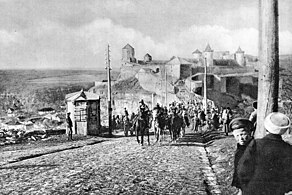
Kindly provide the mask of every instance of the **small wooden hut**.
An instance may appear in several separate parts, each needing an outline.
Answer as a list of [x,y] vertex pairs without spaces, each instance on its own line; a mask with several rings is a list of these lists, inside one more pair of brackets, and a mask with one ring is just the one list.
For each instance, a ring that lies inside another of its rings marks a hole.
[[[100,112],[100,99],[99,95],[81,90],[81,91],[73,93],[67,94],[65,98],[66,99],[67,107],[67,113],[71,112],[70,116],[73,123],[73,134],[92,135],[98,135],[101,133]],[[68,129],[66,131],[68,134]]]

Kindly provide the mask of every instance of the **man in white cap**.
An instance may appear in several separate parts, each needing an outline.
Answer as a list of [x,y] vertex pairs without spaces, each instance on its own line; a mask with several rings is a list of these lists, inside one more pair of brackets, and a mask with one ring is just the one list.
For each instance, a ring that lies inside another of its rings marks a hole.
[[240,183],[242,187],[243,195],[283,195],[287,192],[292,191],[292,146],[282,140],[281,135],[285,133],[289,129],[291,122],[287,116],[279,112],[275,112],[268,115],[265,119],[264,126],[268,133],[264,138],[251,141],[240,160],[238,166],[238,175]]

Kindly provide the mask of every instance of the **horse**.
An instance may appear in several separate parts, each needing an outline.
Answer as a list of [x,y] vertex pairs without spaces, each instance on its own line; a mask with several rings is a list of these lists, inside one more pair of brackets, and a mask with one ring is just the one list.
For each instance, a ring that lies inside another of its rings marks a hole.
[[158,112],[160,112],[156,109],[154,109],[152,115],[152,126],[154,129],[154,134],[156,139],[156,143],[157,142],[161,143],[162,141],[161,139],[163,134],[163,130],[165,129],[167,121],[166,120],[161,114],[159,116]]
[[[141,114],[139,114],[134,121],[135,121],[133,125],[133,126],[136,136],[138,144],[141,144],[142,147],[144,143],[144,137],[145,133],[147,133],[148,139],[148,145],[150,145],[150,137],[149,128],[147,123],[148,123],[146,118],[142,117],[141,118]],[[139,134],[141,138],[141,142],[139,139]]]
[[171,138],[174,143],[178,138],[179,138],[181,129],[183,125],[183,120],[181,116],[179,114],[175,113],[170,116],[170,126]]

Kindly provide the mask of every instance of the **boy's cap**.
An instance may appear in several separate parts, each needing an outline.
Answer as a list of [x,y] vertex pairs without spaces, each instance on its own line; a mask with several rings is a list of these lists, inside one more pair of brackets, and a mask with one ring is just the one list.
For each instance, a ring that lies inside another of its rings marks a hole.
[[254,127],[252,122],[245,118],[236,118],[232,120],[229,125],[230,130],[233,131],[237,129],[239,129],[243,128],[247,130],[252,130],[253,128]]

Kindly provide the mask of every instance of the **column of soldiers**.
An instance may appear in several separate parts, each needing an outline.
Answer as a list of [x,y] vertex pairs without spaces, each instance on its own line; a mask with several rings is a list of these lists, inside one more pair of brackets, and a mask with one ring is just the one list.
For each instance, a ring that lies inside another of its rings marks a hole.
[[[206,114],[203,108],[202,102],[198,101],[192,101],[185,103],[180,103],[175,101],[166,106],[161,106],[158,102],[152,110],[157,110],[158,115],[162,116],[164,119],[169,118],[174,115],[178,115],[183,117],[184,123],[184,127],[189,127],[195,132],[201,131],[205,128],[207,130],[217,130],[221,127],[225,134],[228,135],[229,129],[229,124],[232,119],[232,110],[228,107],[219,109],[215,107],[210,109]],[[151,111],[148,106],[143,100],[140,100],[136,115],[133,111],[131,115],[129,115],[127,108],[124,108],[124,112],[120,118],[119,115],[113,117],[114,128],[119,128],[124,129],[125,135],[128,136],[129,130],[133,135],[133,131],[131,128],[135,121],[139,117],[146,120],[150,129],[151,126],[150,122],[151,115]]]

